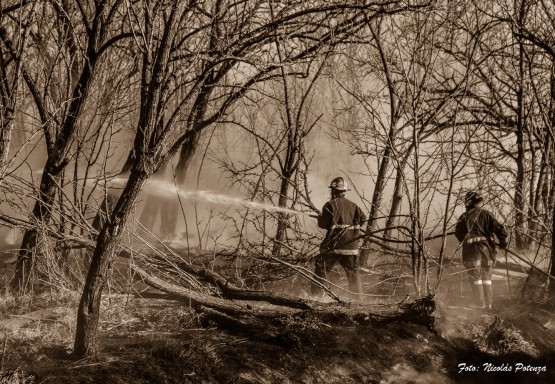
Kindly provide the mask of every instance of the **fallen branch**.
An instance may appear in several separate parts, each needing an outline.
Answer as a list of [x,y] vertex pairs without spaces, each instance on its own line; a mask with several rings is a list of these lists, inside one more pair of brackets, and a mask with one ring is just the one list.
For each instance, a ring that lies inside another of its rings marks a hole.
[[204,295],[189,289],[174,285],[149,274],[138,266],[132,265],[131,267],[134,272],[137,273],[146,284],[161,291],[175,295],[190,302],[191,306],[197,310],[204,306],[217,309],[223,311],[228,311],[241,313],[249,311],[248,307],[220,298],[208,295]]
[[[197,276],[218,287],[221,291],[224,298],[235,300],[264,301],[271,304],[298,309],[313,309],[313,302],[295,297],[264,291],[259,291],[243,289],[235,286],[222,276],[212,271],[205,268],[196,266],[183,262],[172,262],[173,266],[178,268],[190,274]],[[159,262],[164,263],[164,259],[156,258]]]

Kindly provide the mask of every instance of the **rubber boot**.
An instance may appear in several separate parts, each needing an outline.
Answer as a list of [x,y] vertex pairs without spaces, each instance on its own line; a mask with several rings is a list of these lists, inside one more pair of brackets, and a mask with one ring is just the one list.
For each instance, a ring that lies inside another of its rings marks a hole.
[[472,283],[473,300],[473,304],[470,305],[471,308],[483,308],[485,307],[484,300],[484,292],[483,287],[482,280],[477,280]]
[[320,254],[315,261],[314,275],[313,277],[315,281],[311,281],[311,295],[315,298],[322,298],[324,294],[323,288],[319,284],[315,283],[318,282],[325,286],[327,285],[326,279],[327,277],[326,261]]
[[357,302],[362,302],[362,282],[358,268],[353,271],[348,272],[349,287],[350,291],[349,297],[350,301]]
[[[322,287],[318,285],[314,282],[311,282],[311,295],[315,298],[320,298],[324,295],[324,291]],[[323,283],[326,281],[318,277],[315,277],[315,280],[319,281],[319,282]]]
[[485,308],[487,309],[491,309],[492,307],[493,296],[491,280],[484,280],[483,283],[483,291]]

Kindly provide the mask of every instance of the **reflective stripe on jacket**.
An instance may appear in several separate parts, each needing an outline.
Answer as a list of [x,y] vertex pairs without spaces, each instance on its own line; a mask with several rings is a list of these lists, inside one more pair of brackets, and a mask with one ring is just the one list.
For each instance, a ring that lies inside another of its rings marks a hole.
[[322,213],[318,218],[318,227],[328,230],[320,248],[339,254],[354,255],[358,254],[358,250],[360,245],[360,239],[356,239],[360,234],[361,225],[366,221],[366,217],[361,208],[351,201],[344,197],[340,196],[329,201],[323,206]]

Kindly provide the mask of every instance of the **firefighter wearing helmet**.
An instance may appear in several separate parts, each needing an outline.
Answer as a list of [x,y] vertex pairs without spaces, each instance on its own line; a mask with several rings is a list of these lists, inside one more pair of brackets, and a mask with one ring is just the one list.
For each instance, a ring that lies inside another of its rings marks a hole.
[[[360,242],[359,236],[361,225],[366,221],[366,217],[361,208],[344,196],[348,190],[346,181],[341,177],[335,177],[330,184],[331,198],[324,206],[321,213],[318,217],[318,227],[327,230],[325,237],[320,247],[320,252],[315,261],[315,274],[320,283],[325,284],[327,275],[338,262],[343,267],[346,273],[352,298],[360,299],[362,291],[361,282],[357,264]],[[321,286],[312,283],[311,292],[313,296],[321,296],[323,292]]]
[[477,192],[472,191],[465,194],[465,202],[466,212],[459,217],[455,229],[455,235],[462,244],[462,259],[467,272],[473,295],[471,307],[491,309],[493,300],[492,281],[492,269],[495,263],[496,247],[493,235],[497,237],[500,248],[504,249],[507,245],[507,234],[503,225],[498,222],[490,212],[480,207],[483,199]]

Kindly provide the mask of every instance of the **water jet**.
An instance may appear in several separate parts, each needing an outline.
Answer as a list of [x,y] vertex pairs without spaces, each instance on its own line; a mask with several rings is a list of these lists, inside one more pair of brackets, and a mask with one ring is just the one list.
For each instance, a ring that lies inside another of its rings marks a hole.
[[236,204],[239,205],[254,209],[258,209],[270,212],[280,212],[290,214],[314,217],[314,213],[298,211],[291,209],[258,202],[245,200],[241,198],[213,192],[206,190],[187,191],[181,190],[174,184],[167,182],[157,180],[155,183],[149,182],[145,185],[145,190],[152,193],[156,193],[160,195],[173,195],[177,194],[180,198],[195,200],[201,200],[217,204],[232,205]]

